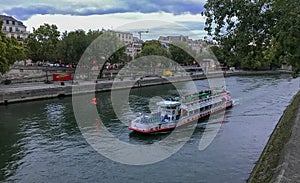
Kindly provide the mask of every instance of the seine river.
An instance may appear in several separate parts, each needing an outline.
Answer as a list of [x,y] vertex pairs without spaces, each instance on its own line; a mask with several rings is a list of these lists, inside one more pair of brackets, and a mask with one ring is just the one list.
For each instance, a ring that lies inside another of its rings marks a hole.
[[[227,91],[229,90],[234,101],[234,107],[226,111],[225,118],[222,122],[216,136],[210,145],[201,151],[197,148],[205,130],[209,130],[212,124],[200,125],[205,124],[206,120],[200,121],[192,136],[180,150],[165,160],[149,165],[128,165],[115,162],[101,155],[88,144],[81,133],[74,117],[71,97],[12,104],[5,106],[0,106],[0,182],[105,182],[117,183],[122,182],[179,182],[226,182],[230,183],[245,182],[259,157],[268,139],[284,110],[290,102],[293,96],[299,89],[300,79],[292,79],[287,76],[249,76],[245,77],[234,77],[226,78]],[[134,144],[141,144],[145,145],[154,143],[164,138],[168,133],[153,135],[140,135],[130,132],[125,124],[120,122],[113,111],[110,99],[110,92],[96,94],[99,104],[100,114],[106,127],[120,140]],[[136,112],[148,110],[149,99],[155,96],[165,96],[177,94],[175,89],[171,84],[144,88],[134,89],[130,92],[130,105]],[[199,88],[207,87],[207,80],[194,81]],[[189,83],[182,83],[183,87]]]

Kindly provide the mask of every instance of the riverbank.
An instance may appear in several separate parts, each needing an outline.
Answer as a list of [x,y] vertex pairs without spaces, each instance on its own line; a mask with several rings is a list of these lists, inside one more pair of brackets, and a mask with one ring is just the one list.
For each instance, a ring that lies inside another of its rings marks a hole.
[[268,142],[250,176],[248,180],[248,183],[286,182],[299,182],[300,178],[299,172],[300,168],[300,140],[300,107],[300,91],[294,97],[292,103],[288,106],[274,130]]
[[[196,73],[190,76],[184,76],[162,77],[155,77],[145,78],[141,80],[134,80],[130,78],[124,78],[121,82],[121,80],[116,81],[112,80],[85,81],[80,81],[80,83],[76,85],[71,82],[58,83],[50,84],[46,84],[42,82],[26,83],[19,84],[3,85],[0,88],[0,104],[6,104],[10,103],[26,101],[59,97],[72,95],[72,92],[76,91],[76,93],[86,93],[96,91],[96,92],[109,91],[111,90],[113,85],[115,86],[114,89],[119,89],[143,87],[148,86],[168,84],[172,82],[182,82],[187,81],[191,79],[196,80],[200,80],[208,78],[202,74],[196,74]],[[237,71],[235,72],[227,72],[215,74],[210,74],[209,77],[220,77],[241,76],[256,75],[260,75],[291,74],[287,71]],[[95,87],[95,90],[91,91],[91,87]]]

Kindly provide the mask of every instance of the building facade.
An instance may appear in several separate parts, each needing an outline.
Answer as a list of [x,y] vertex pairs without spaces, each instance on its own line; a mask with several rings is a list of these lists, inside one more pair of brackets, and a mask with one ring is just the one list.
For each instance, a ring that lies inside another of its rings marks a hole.
[[118,38],[124,43],[127,45],[132,44],[133,42],[133,34],[128,32],[124,32],[114,31],[113,32],[117,37]]
[[193,40],[188,38],[190,37],[181,35],[179,36],[169,36],[163,37],[165,36],[160,36],[158,40],[163,46],[168,48],[170,43],[172,42],[176,42],[177,41],[186,43],[189,46],[197,53],[199,53],[203,51],[203,46],[199,40]]
[[133,33],[127,32],[113,31],[109,30],[108,32],[112,32],[116,37],[126,45],[126,48],[125,53],[133,58],[138,54],[141,52],[142,48],[143,41],[138,38],[133,36]]
[[158,40],[163,46],[168,47],[170,43],[175,41],[186,42],[186,43],[189,42],[188,36],[184,36],[180,35],[181,36],[169,36],[163,37],[165,36],[160,36]]
[[2,28],[2,32],[4,32],[5,33],[7,37],[14,37],[19,41],[23,42],[27,37],[29,33],[30,32],[26,30],[26,26],[22,23],[24,22],[19,21],[14,18],[10,16],[2,15],[0,15],[0,19],[2,19],[3,23]]
[[137,37],[133,37],[133,42],[132,44],[127,46],[126,50],[126,54],[130,56],[134,59],[140,52],[141,54],[143,41],[141,40]]

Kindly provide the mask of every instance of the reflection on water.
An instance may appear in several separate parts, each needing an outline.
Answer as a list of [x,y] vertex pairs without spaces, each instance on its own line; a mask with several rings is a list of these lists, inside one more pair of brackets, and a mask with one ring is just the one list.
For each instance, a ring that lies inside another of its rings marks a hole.
[[[198,124],[192,136],[180,151],[163,161],[151,165],[139,166],[129,166],[114,162],[100,155],[90,147],[81,134],[74,117],[71,98],[46,100],[0,106],[0,181],[15,182],[100,182],[150,182],[245,182],[278,120],[294,94],[299,90],[299,79],[292,79],[282,76],[260,76],[258,77],[235,77],[227,78],[227,88],[231,93],[235,106],[225,112],[225,120],[219,121],[217,114],[210,124],[207,119],[202,119]],[[134,118],[133,114],[125,110],[121,120],[116,115],[113,111],[112,103],[110,99],[110,92],[96,94],[98,101],[97,107],[100,117],[106,128],[122,141],[134,144],[153,144],[167,137],[172,132],[163,132],[152,135],[142,135],[128,131],[127,124],[122,122]],[[130,92],[129,105],[134,112],[150,112],[151,106],[151,99],[158,96],[163,98],[179,94],[172,85],[164,85],[144,88],[135,89]],[[221,127],[213,142],[203,151],[198,150],[199,141],[204,138],[203,133],[214,129],[214,125],[221,125]],[[100,131],[102,125],[95,119],[89,127],[96,133]],[[207,85],[207,81],[196,81],[196,85],[201,89]],[[100,133],[97,138],[102,138]],[[186,85],[182,83],[182,89]]]

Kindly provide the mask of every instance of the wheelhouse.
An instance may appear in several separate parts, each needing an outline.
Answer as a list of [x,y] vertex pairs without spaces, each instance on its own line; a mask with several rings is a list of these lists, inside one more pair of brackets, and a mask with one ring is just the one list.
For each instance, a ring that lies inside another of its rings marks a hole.
[[179,119],[180,116],[179,111],[179,110],[181,103],[176,101],[170,101],[166,100],[157,103],[158,107],[158,111],[161,113],[162,121],[166,121],[166,120],[170,121],[174,121]]

